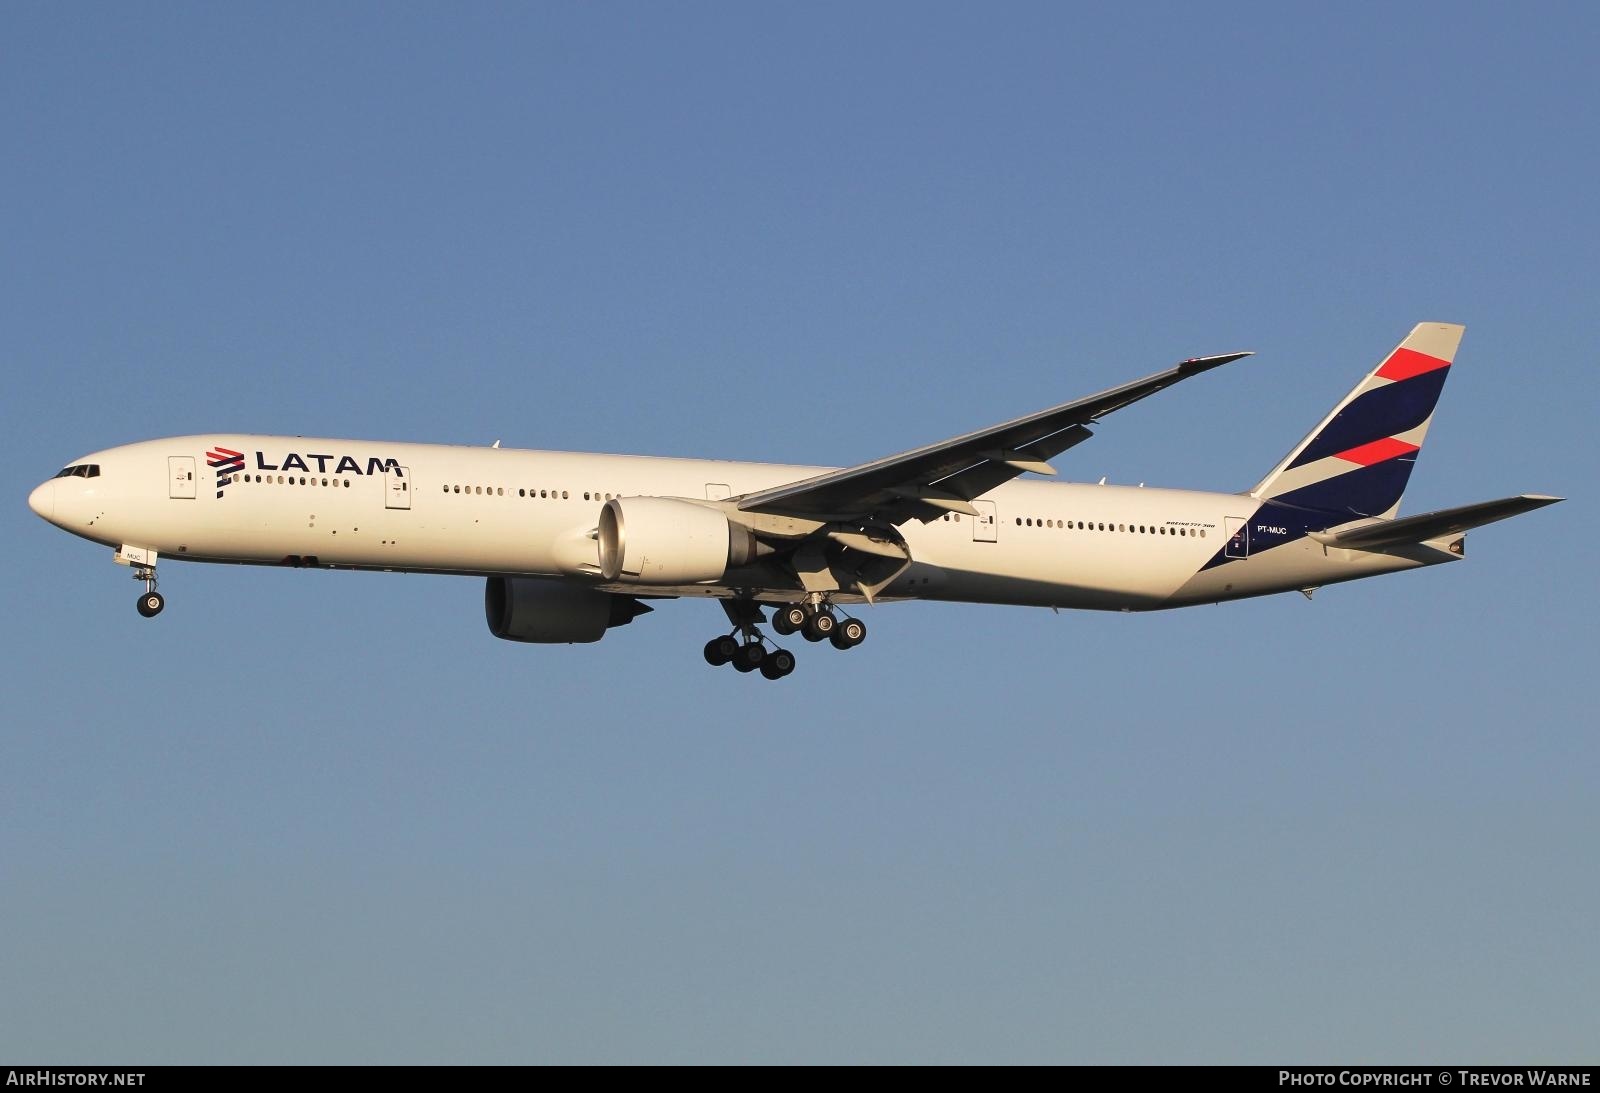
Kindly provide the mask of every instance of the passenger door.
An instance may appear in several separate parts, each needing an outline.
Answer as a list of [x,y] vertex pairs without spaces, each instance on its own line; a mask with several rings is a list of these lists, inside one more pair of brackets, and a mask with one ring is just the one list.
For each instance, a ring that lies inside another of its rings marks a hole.
[[1225,549],[1225,557],[1241,559],[1247,558],[1249,554],[1249,527],[1247,519],[1228,517],[1225,521],[1226,530],[1229,537]]
[[409,488],[409,473],[407,468],[401,467],[394,469],[386,469],[384,473],[385,502],[387,509],[407,510],[411,508],[411,492]]
[[197,497],[196,460],[194,456],[171,456],[169,460],[169,497],[175,499],[193,499]]
[[974,520],[973,538],[975,542],[997,542],[998,519],[996,502],[979,500],[972,502],[979,514]]

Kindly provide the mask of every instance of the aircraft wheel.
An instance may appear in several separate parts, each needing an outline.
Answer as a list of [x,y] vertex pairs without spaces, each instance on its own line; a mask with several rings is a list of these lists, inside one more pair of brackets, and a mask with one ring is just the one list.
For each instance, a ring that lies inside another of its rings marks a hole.
[[765,658],[761,665],[760,670],[764,677],[770,680],[780,679],[792,673],[796,665],[796,659],[793,654],[785,650],[777,650]]
[[739,647],[732,660],[735,668],[742,673],[747,673],[761,667],[766,659],[766,650],[759,642],[750,642]]
[[826,611],[821,611],[809,616],[803,628],[803,633],[806,639],[813,642],[817,642],[830,637],[836,628],[837,621],[832,614]]
[[730,635],[723,635],[710,640],[704,648],[704,656],[708,664],[715,666],[720,666],[728,663],[740,649],[739,645]]
[[838,649],[843,650],[855,647],[864,641],[866,634],[866,626],[859,619],[848,618],[841,621],[830,638],[832,644]]
[[164,598],[160,593],[152,591],[140,595],[137,602],[137,609],[140,615],[147,618],[151,618],[159,614],[164,609]]
[[791,604],[785,604],[777,607],[774,611],[772,621],[772,627],[776,633],[786,636],[799,631],[806,622],[806,613],[799,605]]

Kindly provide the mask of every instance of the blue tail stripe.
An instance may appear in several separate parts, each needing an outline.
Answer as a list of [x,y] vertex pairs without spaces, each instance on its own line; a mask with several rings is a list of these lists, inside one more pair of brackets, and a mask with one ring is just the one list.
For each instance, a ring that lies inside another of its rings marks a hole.
[[1352,467],[1351,471],[1273,497],[1275,503],[1323,512],[1341,519],[1382,514],[1399,502],[1415,463],[1415,453],[1408,454],[1363,467]]
[[1311,441],[1290,466],[1297,467],[1384,438],[1404,433],[1422,424],[1434,410],[1450,369],[1439,368],[1414,377],[1371,390],[1353,400]]

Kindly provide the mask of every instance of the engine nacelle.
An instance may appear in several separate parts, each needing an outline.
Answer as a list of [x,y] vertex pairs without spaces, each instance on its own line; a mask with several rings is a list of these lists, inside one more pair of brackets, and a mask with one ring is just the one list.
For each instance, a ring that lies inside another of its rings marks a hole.
[[586,643],[598,641],[608,628],[627,624],[635,617],[653,609],[630,596],[613,594],[549,579],[535,578],[488,577],[485,589],[485,613],[490,632],[498,638],[530,643]]
[[722,510],[680,499],[652,497],[629,497],[610,500],[602,510],[598,526],[601,576],[606,580],[659,585],[688,584],[720,579],[730,568],[748,564],[758,553],[757,541],[750,529],[731,522]]

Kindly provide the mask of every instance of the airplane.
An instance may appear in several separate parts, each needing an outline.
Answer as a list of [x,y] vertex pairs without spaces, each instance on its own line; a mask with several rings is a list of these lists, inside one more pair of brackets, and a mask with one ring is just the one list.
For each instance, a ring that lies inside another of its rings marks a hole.
[[32,511],[66,531],[108,547],[145,587],[136,607],[151,618],[165,606],[155,579],[158,559],[484,577],[486,621],[494,637],[528,643],[588,643],[652,610],[649,601],[702,596],[720,601],[731,627],[704,645],[704,660],[777,680],[795,670],[795,656],[762,631],[793,635],[846,650],[863,642],[867,626],[844,608],[915,599],[1116,611],[1157,610],[1296,591],[1461,559],[1467,530],[1563,500],[1550,495],[1526,494],[1401,518],[1398,507],[1464,329],[1456,324],[1420,324],[1251,490],[1227,493],[1039,481],[1057,473],[1050,461],[1092,436],[1090,427],[1118,409],[1251,353],[1199,357],[1094,395],[933,444],[844,469],[674,458],[260,435],[206,434],[134,443],[82,456],[30,493]]

